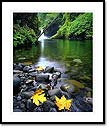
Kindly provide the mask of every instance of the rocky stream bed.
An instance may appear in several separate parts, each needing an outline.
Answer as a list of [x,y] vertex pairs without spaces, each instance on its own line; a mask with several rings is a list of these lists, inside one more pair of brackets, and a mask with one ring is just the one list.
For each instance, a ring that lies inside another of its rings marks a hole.
[[[57,69],[53,67],[50,67],[48,66],[44,68],[40,66],[38,67],[36,67],[32,65],[25,65],[21,63],[19,63],[13,65],[13,111],[16,112],[91,112],[93,111],[93,107],[92,90],[91,88],[84,86],[84,84],[79,81],[72,79],[63,78],[62,76],[62,72]],[[56,97],[61,98],[63,95],[67,100],[72,99],[71,105],[69,110],[64,109],[60,111],[55,103]],[[39,89],[43,90],[46,98],[46,101],[42,103],[38,106],[35,104],[31,98],[38,89],[39,91]]]

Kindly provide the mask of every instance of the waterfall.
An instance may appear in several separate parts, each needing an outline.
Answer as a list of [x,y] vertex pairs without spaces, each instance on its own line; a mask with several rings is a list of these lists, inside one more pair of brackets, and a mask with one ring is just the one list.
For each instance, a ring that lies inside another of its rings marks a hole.
[[48,39],[48,37],[44,35],[43,31],[43,30],[42,28],[41,33],[43,33],[39,38],[38,41],[42,41],[41,42],[46,39]]

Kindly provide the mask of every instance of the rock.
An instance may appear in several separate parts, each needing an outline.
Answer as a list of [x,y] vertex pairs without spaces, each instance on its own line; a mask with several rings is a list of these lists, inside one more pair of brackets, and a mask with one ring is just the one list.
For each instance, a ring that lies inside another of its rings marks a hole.
[[79,91],[75,88],[76,87],[70,84],[66,84],[64,85],[63,85],[60,87],[62,91],[65,91],[69,93],[70,94],[72,94],[74,92]]
[[45,74],[41,75],[37,75],[36,74],[35,81],[40,83],[41,81],[41,83],[45,82],[49,82],[49,75],[43,75]]
[[67,82],[79,88],[84,88],[84,85],[78,81],[74,80],[68,80],[65,82]]
[[23,70],[23,66],[20,62],[19,64],[15,66],[14,70],[18,70],[22,71]]
[[84,89],[89,92],[93,91],[92,90],[91,88],[87,87],[84,88]]
[[52,75],[54,74],[50,73],[44,73],[45,75],[49,75],[49,80],[52,80]]
[[22,110],[20,109],[13,109],[13,112],[22,112]]
[[55,75],[57,75],[59,79],[61,76],[61,72],[56,72],[54,73],[53,73],[52,77]]
[[21,109],[24,109],[25,108],[25,104],[23,103],[21,103],[20,106]]
[[20,90],[20,82],[21,82],[19,77],[15,76],[13,76],[13,93],[14,95],[18,93]]
[[67,99],[71,99],[72,98],[70,94],[66,92],[62,91],[62,95],[64,95]]
[[36,107],[34,110],[34,112],[42,112],[42,109],[40,107]]
[[39,86],[37,86],[43,90],[47,90],[48,89],[48,85],[46,84],[39,84]]
[[35,77],[37,74],[37,72],[33,72],[29,73],[30,76]]
[[35,111],[33,110],[37,107],[36,106],[29,98],[26,103],[26,107],[29,111],[33,112],[31,111]]
[[61,90],[57,88],[55,89],[49,90],[48,93],[49,96],[56,96],[54,95],[58,96],[61,96],[62,94]]
[[16,65],[14,62],[13,67],[13,71],[15,69]]
[[75,62],[79,64],[81,64],[83,62],[79,59],[74,59],[73,62]]
[[31,98],[34,93],[34,91],[30,91],[28,92],[21,92],[21,96],[27,99]]
[[26,77],[20,77],[21,82],[24,82],[25,78]]
[[86,102],[90,104],[93,104],[93,98],[89,97],[84,97]]
[[13,74],[19,74],[23,73],[23,71],[17,70],[13,70]]
[[47,66],[44,71],[44,73],[53,73],[54,71],[54,67],[51,67]]
[[33,82],[33,80],[29,79],[26,81],[26,85],[34,83]]
[[37,70],[33,69],[31,69],[27,72],[32,73],[30,72],[35,72]]
[[17,97],[17,101],[20,101],[22,98],[20,95]]
[[91,112],[92,110],[92,106],[89,104],[81,100],[80,101],[79,100],[77,104],[76,102],[76,105],[81,111],[86,112]]
[[48,112],[57,112],[56,108],[50,108],[50,111]]
[[43,110],[45,112],[49,112],[51,108],[55,106],[54,102],[53,102],[49,100],[48,100],[42,104]]
[[28,72],[31,68],[30,66],[25,66],[23,69],[24,72]]

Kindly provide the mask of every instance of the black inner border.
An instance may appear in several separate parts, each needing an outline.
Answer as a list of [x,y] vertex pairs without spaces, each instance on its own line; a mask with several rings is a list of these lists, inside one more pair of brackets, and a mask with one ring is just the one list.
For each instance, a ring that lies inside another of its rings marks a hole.
[[[85,1],[81,0],[72,0],[74,1],[67,0],[68,3],[69,2],[102,2],[103,4],[103,121],[101,122],[3,122],[2,119],[2,86],[1,87],[0,85],[1,89],[0,88],[1,92],[1,117],[0,124],[103,124],[107,123],[104,121],[106,120],[105,115],[106,111],[105,110],[105,0],[83,0]],[[3,0],[1,2],[1,20],[2,18],[2,2],[51,2],[51,0],[45,0],[47,1],[43,0],[45,1],[40,0],[34,1],[36,0],[27,1],[21,0],[17,1],[17,0],[16,1],[10,0],[11,1]],[[66,1],[56,0],[52,0],[52,2],[66,2]],[[1,73],[2,71],[2,63],[1,65]],[[1,60],[2,58],[2,52],[1,54]],[[2,46],[1,48],[1,53],[2,51]],[[2,25],[1,23],[1,27],[2,29]],[[1,38],[2,40],[2,36],[1,34]],[[2,84],[2,83],[1,81],[1,86]]]

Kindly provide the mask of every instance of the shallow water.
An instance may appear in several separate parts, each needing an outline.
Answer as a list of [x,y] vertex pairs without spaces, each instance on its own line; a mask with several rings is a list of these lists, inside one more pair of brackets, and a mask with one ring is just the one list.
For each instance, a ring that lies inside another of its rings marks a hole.
[[[66,73],[67,74],[71,73],[70,74],[75,72],[74,70],[78,71],[79,73],[79,77],[81,77],[85,76],[87,80],[88,79],[91,79],[92,81],[92,42],[91,40],[77,41],[66,40],[56,39],[52,40],[46,39],[44,40],[42,40],[42,41],[39,45],[35,46],[33,45],[32,47],[28,48],[22,48],[18,50],[15,50],[14,54],[14,58],[13,59],[14,63],[18,62],[25,63],[31,63],[35,66],[41,66],[45,67],[48,66],[52,66],[59,69],[59,70],[65,74],[63,75],[64,77]],[[82,63],[74,63],[74,59],[77,59],[81,60]],[[90,85],[92,84],[91,82]],[[67,75],[66,76],[67,78]]]

